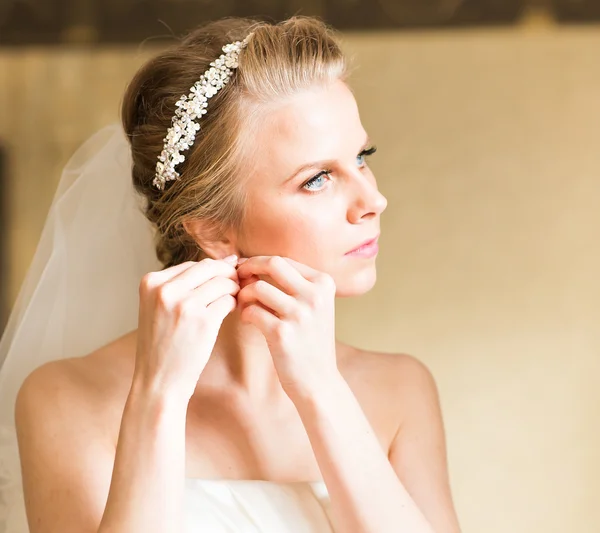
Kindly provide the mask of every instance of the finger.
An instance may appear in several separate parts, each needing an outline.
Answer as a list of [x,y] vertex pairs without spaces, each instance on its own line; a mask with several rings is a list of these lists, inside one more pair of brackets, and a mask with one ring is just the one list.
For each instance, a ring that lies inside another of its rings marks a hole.
[[251,275],[268,275],[287,293],[293,296],[297,296],[302,294],[310,288],[310,280],[303,276],[298,269],[284,258],[280,256],[256,256],[249,259],[242,264],[238,266],[237,273],[240,280]]
[[174,293],[182,294],[190,291],[196,288],[217,276],[226,277],[237,281],[237,272],[234,266],[222,260],[204,259],[181,272],[165,283],[165,285],[169,285],[169,290],[173,290]]
[[272,331],[276,328],[280,321],[280,320],[267,309],[263,307],[260,303],[256,303],[250,305],[242,310],[240,318],[243,323],[249,323],[255,325],[266,337],[270,336]]
[[264,280],[259,280],[240,290],[237,296],[238,304],[243,308],[257,302],[273,311],[280,317],[288,316],[296,303],[296,299],[292,296],[288,295]]
[[187,261],[152,273],[155,280],[157,280],[158,284],[162,284],[170,280],[181,273],[188,269],[198,262],[192,261]]
[[288,257],[283,257],[284,260],[290,264],[306,279],[312,282],[317,281],[319,277],[324,273],[305,264],[295,260]]
[[[238,266],[238,272],[242,271],[242,275],[248,269],[254,268],[251,266],[258,262],[262,263],[270,258],[279,257],[295,268],[304,278],[310,281],[316,281],[322,274],[322,272],[311,267],[305,264],[284,256],[255,256],[248,259]],[[250,266],[246,266],[249,262]],[[245,265],[246,269],[243,269]]]
[[[152,272],[154,278],[158,284],[163,284],[171,280],[191,267],[200,263],[201,262],[189,260],[175,265],[156,272]],[[212,260],[215,261],[224,261],[222,260]]]
[[197,302],[197,305],[206,307],[218,299],[227,294],[234,296],[237,295],[240,289],[238,284],[234,281],[228,278],[222,277],[217,277],[207,281],[203,284],[189,292],[187,296],[183,299],[184,301],[191,300]]
[[257,276],[252,275],[242,278],[238,278],[238,281],[240,288],[243,288],[261,279]]
[[215,300],[206,307],[212,314],[214,313],[215,318],[221,321],[234,310],[236,309],[237,302],[235,297],[230,294],[225,294]]

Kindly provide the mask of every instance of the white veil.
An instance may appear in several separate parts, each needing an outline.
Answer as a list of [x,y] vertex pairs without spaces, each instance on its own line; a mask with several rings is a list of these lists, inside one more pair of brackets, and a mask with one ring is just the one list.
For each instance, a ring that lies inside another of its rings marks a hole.
[[17,392],[25,377],[35,368],[50,360],[84,355],[137,327],[139,282],[145,273],[162,269],[154,251],[154,229],[142,212],[143,200],[134,190],[131,178],[131,155],[129,146],[121,126],[114,123],[97,132],[77,150],[65,167],[47,217],[38,246],[0,341],[0,533],[28,533],[14,423],[14,405]]

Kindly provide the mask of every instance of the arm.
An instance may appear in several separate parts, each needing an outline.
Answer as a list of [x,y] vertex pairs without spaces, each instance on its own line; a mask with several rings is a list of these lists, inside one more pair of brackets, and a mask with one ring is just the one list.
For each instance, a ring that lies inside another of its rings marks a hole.
[[[395,440],[390,459],[386,455],[387,450],[383,450],[351,389],[341,376],[333,383],[323,384],[317,391],[295,400],[331,498],[331,508],[336,530],[340,533],[459,533],[450,502],[444,460],[440,455],[439,441],[421,454],[420,446],[411,445],[422,430],[426,432],[425,439],[433,433],[440,436],[439,419],[431,418],[415,423],[424,411],[431,410],[431,405],[410,405],[416,410],[405,421]],[[417,390],[426,385],[425,390],[419,392],[422,398],[415,397],[416,403],[430,401],[431,391],[422,378]],[[415,462],[405,479],[406,464]],[[431,467],[422,465],[431,460],[435,461]]]
[[460,527],[451,496],[447,459],[446,444],[442,415],[436,383],[431,373],[425,365],[412,357],[398,356],[405,358],[402,362],[402,400],[408,407],[390,448],[389,460],[398,476],[426,516],[436,532],[443,533],[460,533]]
[[79,395],[75,395],[73,381],[56,365],[51,363],[42,366],[29,375],[19,390],[15,408],[15,416],[26,507],[30,533],[113,533],[140,531],[151,533],[181,531],[181,508],[184,479],[186,406],[167,402],[132,386],[124,411],[116,453],[113,445],[102,438],[94,424],[96,414]]

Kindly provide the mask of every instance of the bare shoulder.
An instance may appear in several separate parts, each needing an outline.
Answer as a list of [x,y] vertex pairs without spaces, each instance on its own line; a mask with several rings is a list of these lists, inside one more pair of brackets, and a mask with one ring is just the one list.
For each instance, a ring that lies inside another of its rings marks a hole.
[[113,369],[102,371],[102,361],[115,360],[114,343],[109,347],[85,356],[48,362],[37,368],[27,376],[18,391],[15,407],[15,421],[28,522],[32,533],[59,531],[67,533],[78,531],[96,531],[104,510],[110,484],[114,459],[114,426],[106,414],[112,409],[118,409],[113,392],[119,390],[119,385],[109,376]]
[[416,357],[405,353],[387,353],[359,350],[346,361],[347,372],[353,381],[355,390],[360,390],[361,379],[368,383],[371,397],[379,399],[375,410],[388,415],[390,422],[395,428],[390,439],[386,441],[388,457],[392,466],[405,487],[432,525],[435,531],[459,532],[460,528],[451,495],[446,447],[446,437],[438,388],[432,372],[427,365]]
[[431,372],[424,363],[412,355],[401,353],[371,351],[340,344],[342,355],[338,359],[338,368],[355,395],[370,422],[380,437],[382,444],[389,453],[393,441],[404,421],[420,411],[423,405],[435,392],[435,383]]
[[114,416],[120,416],[128,393],[133,359],[130,354],[131,346],[131,334],[127,334],[84,356],[68,358],[46,362],[31,372],[25,379],[18,392],[15,411],[24,410],[46,417],[63,415],[69,419],[71,424],[80,428],[88,421],[94,423],[86,425],[98,432],[95,439],[113,444],[115,440]]
[[130,376],[133,370],[135,342],[135,330],[118,338],[90,353],[82,356],[60,359],[47,362],[34,370],[26,379],[23,385],[30,389],[34,384],[41,385],[45,382],[60,383],[61,390],[65,393],[80,395],[84,398],[98,392],[104,395],[115,392],[114,388],[122,386]]
[[377,385],[379,387],[390,387],[398,392],[403,389],[416,391],[419,387],[430,387],[434,379],[432,373],[426,364],[413,355],[403,353],[371,351],[345,345],[348,354],[341,361],[340,365],[347,379],[356,380]]
[[433,374],[427,365],[416,357],[405,353],[372,351],[357,348],[346,345],[347,355],[340,361],[340,370],[358,398],[362,396],[366,401],[377,402],[379,410],[386,410],[388,416],[392,418],[397,427],[412,410],[418,409],[418,404],[432,396],[437,397],[437,389]]

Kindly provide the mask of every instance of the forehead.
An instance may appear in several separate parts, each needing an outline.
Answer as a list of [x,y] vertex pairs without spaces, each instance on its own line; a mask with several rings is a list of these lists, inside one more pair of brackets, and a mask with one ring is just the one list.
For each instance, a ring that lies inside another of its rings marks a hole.
[[258,129],[254,141],[255,169],[264,176],[285,178],[300,165],[313,161],[337,158],[355,152],[364,141],[365,133],[360,120],[357,104],[351,90],[340,80],[326,87],[318,87],[293,96],[283,104],[267,112]]

